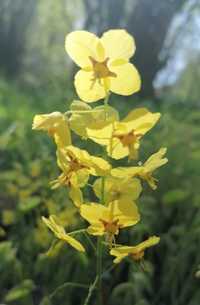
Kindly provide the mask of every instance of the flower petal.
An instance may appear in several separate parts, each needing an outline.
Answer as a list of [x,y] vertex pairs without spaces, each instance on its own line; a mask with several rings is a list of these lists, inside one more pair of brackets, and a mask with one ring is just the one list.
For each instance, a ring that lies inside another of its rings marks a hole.
[[165,154],[167,150],[166,148],[161,148],[159,151],[151,155],[144,164],[145,169],[149,172],[151,172],[160,167],[168,162],[168,159],[166,158],[162,158]]
[[133,56],[134,53],[136,48],[135,43],[133,38],[127,31],[120,29],[116,29],[114,30],[110,30],[104,33],[102,37],[100,39],[105,50],[106,57],[110,58],[111,59],[128,59]]
[[128,156],[129,152],[129,150],[127,146],[123,146],[123,145],[120,141],[120,140],[116,138],[112,138],[109,145],[107,147],[107,152],[110,157],[117,160],[125,157]]
[[[121,228],[124,227],[126,227],[134,225],[139,222],[140,218],[140,217],[137,206],[133,201],[123,200],[124,201],[116,202],[113,211],[114,209],[114,218],[118,220]],[[109,205],[110,207],[110,204]]]
[[136,109],[130,112],[127,117],[123,120],[123,124],[126,124],[128,130],[134,129],[138,133],[142,135],[146,134],[157,122],[159,119],[161,115],[160,113],[153,113],[144,108],[143,108]]
[[101,129],[91,129],[87,128],[87,133],[88,137],[96,143],[100,144],[101,145],[108,145],[112,136],[113,130],[113,124],[110,124],[105,127]]
[[152,236],[148,238],[148,239],[133,247],[132,246],[131,253],[138,253],[145,250],[145,249],[155,245],[159,243],[160,239],[161,238],[156,236]]
[[72,247],[81,252],[85,252],[85,250],[81,243],[74,238],[70,236],[67,234],[65,234],[62,239],[63,240],[65,241],[72,246]]
[[104,206],[100,204],[94,203],[89,204],[91,205],[82,204],[80,208],[80,212],[81,216],[85,219],[90,223],[92,224],[96,224],[98,226],[100,222],[99,219],[101,219],[103,214],[107,212],[107,208]]
[[99,225],[96,224],[94,225],[89,226],[87,230],[89,234],[96,236],[100,236],[104,234],[105,233],[103,225],[99,224]]
[[75,205],[75,206],[79,208],[83,202],[83,198],[81,190],[78,188],[76,188],[72,186],[69,191],[69,196]]
[[101,44],[99,39],[95,34],[85,31],[74,31],[66,36],[65,45],[65,47],[66,51],[76,64],[82,68],[87,67],[92,67],[92,63],[90,59],[90,57],[98,61],[103,61],[104,59],[104,50]]
[[130,95],[140,90],[141,84],[141,80],[139,74],[137,70],[131,63],[121,65],[117,66],[112,66],[112,72],[113,72],[118,76],[116,77],[111,77],[110,80],[110,90],[115,93],[123,95]]
[[115,248],[111,249],[110,254],[116,257],[114,261],[114,263],[118,263],[124,258],[129,255],[130,255],[136,260],[142,258],[145,249],[155,245],[160,242],[160,238],[156,236],[152,236],[143,242],[135,246],[118,246]]
[[90,171],[91,174],[95,176],[103,176],[108,175],[111,169],[111,167],[109,163],[105,160],[104,159],[99,157],[91,156],[91,163],[92,167]]
[[105,98],[106,94],[106,90],[103,85],[103,84],[100,83],[99,80],[92,80],[94,79],[93,74],[93,72],[87,72],[83,70],[80,70],[75,76],[75,86],[77,93],[80,98],[81,99],[89,103],[97,101],[101,99]]
[[56,216],[52,215],[48,218],[50,219],[43,217],[42,218],[43,221],[55,235],[57,238],[62,240],[66,242],[72,246],[74,248],[79,251],[84,252],[85,252],[85,250],[81,243],[77,241],[77,240],[65,233],[64,227],[60,225],[56,222]]
[[[124,178],[120,178],[116,176],[115,177],[109,176],[111,177],[106,177],[105,182],[104,188],[105,192],[104,193],[104,197],[105,203],[109,203],[109,202],[117,200],[118,202],[120,201],[129,200],[134,200],[138,198],[142,190],[141,184],[139,180],[135,178],[131,179],[126,177]],[[95,194],[100,200],[101,197],[101,193],[102,181],[101,177],[94,182],[93,187]]]
[[137,167],[118,167],[111,170],[111,175],[115,177],[119,177],[123,178],[124,177],[128,177],[128,178],[136,176],[137,174],[141,172],[144,168],[143,166],[139,166]]

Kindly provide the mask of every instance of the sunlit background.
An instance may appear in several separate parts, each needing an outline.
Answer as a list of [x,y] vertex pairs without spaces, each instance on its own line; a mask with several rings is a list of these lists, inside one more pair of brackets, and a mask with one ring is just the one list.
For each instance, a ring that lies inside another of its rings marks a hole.
[[[60,189],[56,192],[50,189],[49,182],[57,176],[58,172],[55,155],[55,148],[51,140],[45,135],[31,131],[32,118],[35,114],[67,110],[72,100],[77,98],[73,84],[73,78],[76,68],[64,50],[65,35],[75,29],[85,29],[100,35],[107,29],[116,28],[124,28],[134,36],[137,49],[132,61],[139,71],[142,79],[142,89],[138,94],[127,98],[112,95],[111,102],[124,116],[131,108],[144,105],[153,111],[159,111],[163,114],[161,120],[144,141],[141,153],[142,160],[163,146],[168,147],[169,164],[158,171],[159,187],[155,192],[146,187],[145,194],[140,200],[142,220],[139,226],[121,235],[121,241],[134,244],[153,234],[159,235],[161,240],[160,244],[147,252],[143,267],[137,264],[123,263],[104,276],[104,305],[200,305],[200,194],[199,187],[200,165],[200,0],[41,0],[0,0],[0,186],[0,303],[18,305],[77,305],[82,304],[86,291],[72,288],[61,289],[56,295],[51,297],[52,292],[66,281],[89,283],[94,271],[90,264],[95,264],[93,255],[83,256],[67,247],[54,249],[49,255],[45,255],[51,244],[52,236],[41,222],[41,215],[55,214],[71,228],[75,228],[81,221],[75,209],[68,199],[66,190]],[[95,153],[95,148],[90,141],[85,144]],[[79,146],[79,139],[75,138],[76,142]]]

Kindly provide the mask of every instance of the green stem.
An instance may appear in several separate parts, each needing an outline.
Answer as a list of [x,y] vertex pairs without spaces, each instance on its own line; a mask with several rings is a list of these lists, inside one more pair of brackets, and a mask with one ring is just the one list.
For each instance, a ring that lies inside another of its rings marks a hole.
[[107,106],[108,105],[108,101],[110,96],[110,92],[108,92],[108,93],[104,100],[104,105]]
[[97,280],[98,282],[98,277],[96,277],[94,281],[90,286],[89,289],[88,294],[85,300],[84,305],[88,305],[94,289],[96,288]]
[[[98,287],[98,304],[101,305],[102,303],[102,244],[102,236],[100,236],[99,238],[98,236],[97,247],[97,265],[96,267],[97,271],[98,283],[97,281]],[[105,177],[102,177],[101,190],[101,198],[100,203],[103,204],[105,203],[104,192],[105,194]]]
[[81,114],[96,113],[104,111],[100,109],[98,110],[70,110],[64,113],[65,115],[70,114]]
[[94,244],[88,235],[87,232],[84,232],[84,234],[89,243],[96,254],[96,252],[97,250]]
[[75,235],[81,233],[86,232],[86,229],[78,229],[80,230],[76,230],[69,233],[66,234],[68,235]]
[[104,199],[105,195],[105,177],[102,177],[101,184],[101,204],[105,204],[105,197]]
[[102,290],[102,281],[101,277],[102,273],[102,237],[100,237],[102,236],[98,237],[97,246],[97,267],[96,265],[97,270],[97,274],[98,282],[97,280],[98,290],[98,305],[101,305],[102,303],[102,294],[101,296]]
[[61,290],[67,287],[71,287],[78,288],[88,289],[89,286],[84,284],[78,283],[69,282],[65,282],[65,283],[58,287],[49,295],[49,299],[55,298],[53,297]]
[[[109,110],[108,105],[109,98],[110,96],[110,92],[108,92],[108,93],[104,100],[105,111],[107,111]],[[105,120],[107,117],[107,113],[105,112]]]

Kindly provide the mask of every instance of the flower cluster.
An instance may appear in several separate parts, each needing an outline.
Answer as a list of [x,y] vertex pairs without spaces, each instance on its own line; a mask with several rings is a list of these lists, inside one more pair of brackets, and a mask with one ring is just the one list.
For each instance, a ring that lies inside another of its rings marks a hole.
[[[157,180],[152,176],[155,170],[167,162],[165,156],[166,148],[162,148],[147,159],[143,164],[137,162],[135,166],[123,167],[112,167],[113,161],[125,158],[132,164],[139,158],[139,152],[142,139],[154,126],[160,118],[160,113],[153,113],[145,108],[138,108],[133,110],[124,118],[120,118],[119,112],[107,103],[111,92],[126,96],[139,91],[141,84],[139,73],[130,61],[135,51],[135,45],[133,37],[124,30],[109,30],[100,38],[93,34],[85,31],[75,31],[66,36],[65,48],[68,54],[80,68],[75,77],[74,82],[77,94],[81,100],[74,100],[66,113],[55,112],[47,114],[35,115],[33,122],[33,129],[46,131],[55,140],[57,164],[61,172],[57,178],[51,182],[52,188],[65,187],[69,189],[69,196],[77,208],[81,217],[89,223],[89,228],[67,233],[54,214],[47,218],[43,217],[43,221],[55,235],[59,239],[64,241],[77,250],[84,252],[86,248],[72,236],[82,232],[101,238],[101,243],[108,247],[111,255],[115,257],[114,263],[118,263],[127,256],[137,261],[143,257],[145,249],[158,243],[159,237],[153,236],[137,245],[131,246],[117,244],[117,237],[124,228],[135,226],[140,220],[138,200],[142,192],[142,184],[145,180],[153,190],[157,188]],[[83,141],[88,139],[102,146],[102,157],[93,156],[86,151],[75,146],[71,138],[71,133],[77,134]],[[98,202],[91,202],[83,196],[83,189],[91,185]],[[104,103],[99,106],[91,107],[91,103],[95,102],[104,99]]]

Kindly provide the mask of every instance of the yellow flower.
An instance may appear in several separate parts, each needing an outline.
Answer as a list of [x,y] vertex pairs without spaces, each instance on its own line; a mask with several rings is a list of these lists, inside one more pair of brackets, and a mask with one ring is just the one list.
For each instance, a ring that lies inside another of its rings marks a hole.
[[52,215],[48,218],[42,217],[43,222],[45,223],[50,230],[54,233],[57,238],[64,241],[69,244],[74,248],[79,251],[84,252],[85,252],[85,250],[81,243],[79,242],[75,239],[68,234],[66,234],[65,229],[60,225],[56,222],[56,217]]
[[71,187],[77,188],[84,187],[88,180],[90,175],[97,176],[102,176],[106,175],[110,172],[111,168],[108,162],[101,158],[92,156],[86,151],[70,145],[65,148],[57,150],[57,161],[58,165],[63,172],[56,180],[52,181],[53,188],[56,188],[61,185],[65,185]]
[[116,247],[111,249],[110,254],[117,257],[114,259],[114,263],[118,263],[122,261],[121,260],[128,256],[132,258],[134,260],[139,260],[143,258],[145,249],[155,245],[159,243],[160,239],[160,238],[156,236],[152,236],[145,241],[135,246],[116,246]]
[[108,155],[115,159],[120,159],[129,155],[129,159],[136,159],[138,154],[138,150],[140,145],[140,140],[156,123],[160,117],[160,113],[152,113],[145,108],[139,108],[132,111],[127,115],[127,117],[120,122],[115,122],[99,130],[91,129],[88,128],[87,131],[88,137],[97,143],[101,145],[105,145],[107,150]]
[[113,241],[115,235],[118,235],[119,229],[130,226],[135,225],[140,219],[137,207],[135,203],[128,201],[122,203],[115,201],[108,203],[108,206],[103,206],[105,205],[94,203],[88,204],[82,204],[80,208],[80,212],[82,217],[87,220],[90,224],[88,230],[89,234],[96,235],[100,236],[106,234],[109,242]]
[[122,95],[130,95],[140,90],[141,82],[139,74],[135,67],[128,61],[133,55],[135,51],[135,43],[133,37],[124,30],[118,29],[106,31],[100,39],[92,33],[85,31],[75,31],[66,36],[65,47],[66,51],[76,64],[81,68],[75,76],[75,85],[77,93],[81,99],[87,102],[93,102],[106,97],[109,91]]
[[54,112],[47,114],[35,115],[33,122],[32,129],[35,130],[42,130],[47,131],[50,136],[53,136],[58,147],[63,147],[67,146],[71,144],[71,137],[69,128],[66,116],[63,114],[59,112]]
[[114,177],[119,177],[123,178],[124,177],[128,177],[130,178],[136,176],[140,177],[140,178],[145,180],[149,184],[151,188],[155,190],[157,187],[156,182],[158,181],[152,175],[153,171],[160,167],[168,162],[168,158],[163,158],[167,150],[166,148],[161,148],[159,151],[150,156],[147,160],[142,166],[132,167],[119,167],[112,170],[111,173]]
[[[105,181],[104,190],[104,199],[106,204],[107,204],[112,201],[117,201],[122,203],[122,204],[127,201],[129,201],[136,200],[139,196],[142,190],[141,184],[139,180],[135,178],[131,179],[125,177],[125,178],[110,177],[106,177]],[[101,193],[102,179],[100,178],[95,181],[95,182],[93,186],[93,189],[96,195],[100,200],[101,198]]]
[[98,106],[94,108],[91,107],[87,104],[81,101],[73,101],[71,105],[72,114],[69,120],[70,128],[77,134],[82,137],[87,138],[87,128],[94,129],[100,129],[119,119],[119,115],[117,111],[112,107],[108,105],[106,106]]

